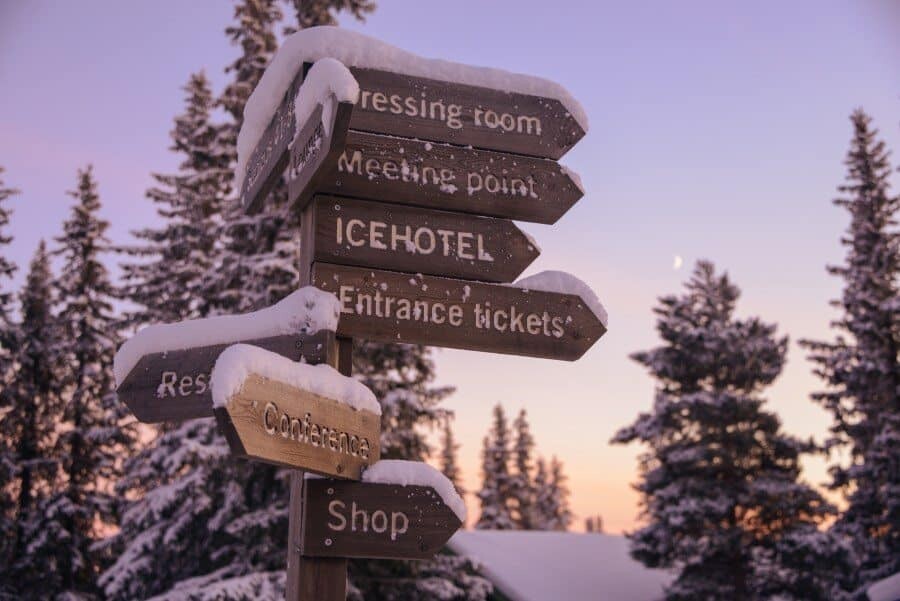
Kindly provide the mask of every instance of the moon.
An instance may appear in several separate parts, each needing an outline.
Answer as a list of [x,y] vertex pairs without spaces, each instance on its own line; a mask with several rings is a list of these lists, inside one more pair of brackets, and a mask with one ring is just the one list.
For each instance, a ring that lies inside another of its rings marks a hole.
[[683,258],[679,255],[675,255],[674,257],[673,264],[673,268],[674,270],[678,270],[682,267],[683,263]]

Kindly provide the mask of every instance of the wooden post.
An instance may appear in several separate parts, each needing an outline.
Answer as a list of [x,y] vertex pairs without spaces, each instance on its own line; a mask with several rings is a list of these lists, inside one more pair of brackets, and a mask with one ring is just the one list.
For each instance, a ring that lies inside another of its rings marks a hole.
[[[291,473],[289,515],[289,534],[286,579],[286,601],[345,601],[347,588],[347,558],[317,558],[305,557],[300,554],[302,535],[302,516],[305,481],[304,472],[296,470]],[[311,229],[312,221],[312,207],[303,211],[301,218],[301,262],[300,275],[301,285],[309,285],[314,239]],[[341,374],[349,376],[352,370],[351,356],[352,352],[352,339],[342,338],[337,340],[337,349],[332,345],[326,354],[326,362],[338,369]]]

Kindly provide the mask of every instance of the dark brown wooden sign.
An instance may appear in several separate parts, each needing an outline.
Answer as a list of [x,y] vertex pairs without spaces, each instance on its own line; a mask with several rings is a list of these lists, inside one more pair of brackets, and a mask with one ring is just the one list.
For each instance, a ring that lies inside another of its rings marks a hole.
[[516,287],[319,263],[312,267],[312,281],[315,286],[338,296],[342,312],[338,327],[338,335],[378,341],[410,343],[567,360],[577,360],[606,332],[606,328],[581,298],[575,295],[522,289]]
[[334,333],[324,330],[314,334],[292,334],[245,341],[231,341],[226,343],[150,354],[143,356],[125,378],[117,390],[118,399],[123,400],[139,421],[147,423],[208,417],[213,415],[210,387],[210,374],[218,357],[224,349],[238,342],[242,342],[263,348],[294,360],[304,359],[310,363],[323,362],[328,348],[335,344]]
[[512,221],[474,216],[329,196],[318,196],[314,202],[315,260],[343,264],[496,282],[512,282],[539,254],[539,249]]
[[366,410],[357,410],[348,405],[281,382],[250,374],[237,394],[227,400],[225,407],[215,407],[214,412],[221,430],[225,435],[233,454],[269,463],[341,478],[359,479],[364,468],[378,460],[380,456],[380,416]]
[[306,483],[303,511],[301,553],[308,556],[401,559],[427,559],[433,557],[445,544],[461,525],[460,520],[432,487],[336,481],[328,479],[310,479]]
[[526,155],[558,159],[584,136],[585,131],[559,100],[384,71],[351,67],[350,71],[359,83],[360,95],[350,123],[351,129],[448,143]]
[[288,147],[295,134],[294,103],[296,95],[302,82],[302,77],[298,76],[292,82],[281,101],[270,123],[257,144],[248,160],[240,194],[241,207],[247,212],[258,212],[267,196],[283,174],[288,162]]
[[353,108],[353,103],[331,101],[329,113],[323,118],[324,107],[319,105],[291,145],[290,158],[287,174],[288,192],[291,202],[304,207],[320,187],[323,179],[334,167],[345,145],[348,125]]
[[306,203],[317,186],[319,179],[335,163],[344,145],[346,133],[353,107],[353,103],[337,102],[333,97],[326,110],[320,103],[295,135],[294,100],[297,92],[299,79],[294,81],[248,161],[241,191],[241,205],[248,214],[259,213],[266,198],[286,169],[290,198]]
[[337,159],[320,179],[318,192],[446,210],[550,224],[554,223],[583,196],[583,192],[572,173],[562,167],[556,161],[381,135],[351,130],[347,135],[345,146]]

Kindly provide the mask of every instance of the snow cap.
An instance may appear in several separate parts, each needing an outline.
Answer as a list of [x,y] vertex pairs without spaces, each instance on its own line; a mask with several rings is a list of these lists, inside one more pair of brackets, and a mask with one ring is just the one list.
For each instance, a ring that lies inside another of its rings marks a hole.
[[336,296],[308,285],[292,293],[274,305],[256,312],[240,315],[215,317],[169,324],[153,325],[142,329],[120,347],[114,358],[114,373],[117,385],[121,384],[142,357],[148,354],[262,338],[284,334],[301,333],[313,334],[321,330],[336,331],[340,310],[340,304]]
[[405,486],[413,485],[431,487],[440,495],[446,505],[455,513],[463,524],[466,520],[467,512],[465,504],[450,480],[442,473],[427,463],[419,461],[393,460],[380,460],[365,470],[362,475],[362,482],[389,484]]
[[606,329],[608,325],[608,313],[593,290],[584,282],[575,276],[566,272],[548,270],[519,280],[512,285],[523,289],[572,294],[580,297],[587,306],[595,315]]
[[[589,128],[587,114],[579,102],[562,86],[547,79],[490,68],[465,65],[444,60],[423,58],[366,35],[335,26],[319,26],[301,30],[287,37],[273,58],[245,106],[243,125],[238,137],[238,190],[243,179],[247,161],[266,129],[295,76],[305,63],[314,63],[326,58],[333,58],[348,67],[368,68],[457,83],[555,99],[559,100],[586,133]],[[355,96],[348,80],[333,67],[329,66],[323,76],[329,83],[318,83],[308,91],[301,90],[298,96],[310,93],[313,108],[321,99],[321,95],[328,86],[341,99],[356,103]],[[298,116],[294,127],[302,126],[304,120]]]
[[247,378],[253,374],[289,385],[347,405],[357,410],[366,410],[377,415],[381,415],[381,408],[371,390],[357,380],[343,375],[327,364],[312,365],[296,362],[277,354],[248,344],[235,344],[224,350],[219,356],[213,369],[210,384],[214,407],[223,407],[230,398],[239,393]]

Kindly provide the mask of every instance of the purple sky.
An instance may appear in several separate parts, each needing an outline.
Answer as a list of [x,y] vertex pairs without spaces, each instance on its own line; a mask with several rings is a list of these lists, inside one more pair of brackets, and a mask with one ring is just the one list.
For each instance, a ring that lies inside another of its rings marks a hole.
[[[826,336],[827,301],[839,292],[839,283],[825,274],[824,265],[843,258],[838,241],[848,217],[829,203],[844,175],[843,160],[851,133],[847,116],[855,106],[867,109],[892,149],[900,150],[900,6],[895,2],[758,2],[741,6],[716,2],[577,3],[385,0],[365,24],[344,24],[421,55],[541,75],[561,82],[583,103],[591,121],[590,133],[562,161],[582,175],[587,196],[554,226],[526,225],[544,251],[528,273],[550,268],[571,271],[593,286],[610,311],[610,331],[584,358],[575,364],[454,351],[438,352],[440,380],[459,387],[447,405],[455,411],[468,487],[477,486],[477,457],[492,403],[500,401],[512,412],[524,406],[530,414],[540,452],[560,455],[569,470],[577,513],[602,513],[612,532],[633,525],[637,499],[627,486],[634,478],[636,448],[609,447],[609,436],[651,404],[653,383],[626,355],[656,343],[651,309],[658,295],[677,290],[696,258],[710,258],[729,271],[745,292],[739,310],[778,322],[791,339]],[[58,236],[78,167],[93,162],[115,242],[128,242],[128,231],[156,219],[150,202],[143,197],[151,171],[172,171],[178,159],[168,149],[172,117],[182,110],[182,86],[192,71],[205,68],[219,91],[226,79],[221,69],[236,55],[222,32],[231,19],[232,4],[215,0],[135,3],[87,0],[79,2],[0,2],[0,160],[7,184],[23,189],[14,204],[12,257],[24,270],[39,238]],[[806,396],[817,384],[801,351],[792,343],[787,369],[767,395],[792,434],[823,436],[829,420]],[[825,478],[822,461],[810,461],[808,477],[815,482]],[[681,270],[672,269],[676,254],[685,260]]]

